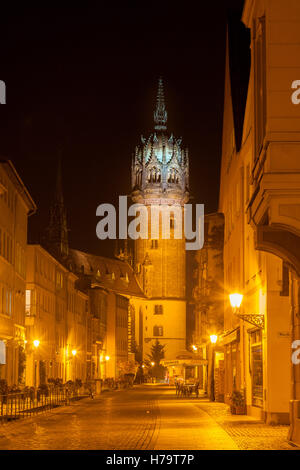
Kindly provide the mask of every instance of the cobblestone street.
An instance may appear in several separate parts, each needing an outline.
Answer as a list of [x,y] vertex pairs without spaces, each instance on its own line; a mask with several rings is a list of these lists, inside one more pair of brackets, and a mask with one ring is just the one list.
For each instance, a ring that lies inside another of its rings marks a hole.
[[127,391],[108,392],[93,400],[85,399],[66,407],[60,408],[44,414],[15,423],[4,424],[0,429],[0,449],[66,450],[85,449],[127,450],[140,449],[181,450],[197,449],[214,450],[233,449],[296,449],[287,443],[288,426],[269,426],[248,417],[231,416],[226,405],[218,403],[211,403],[204,399],[176,399],[175,390],[160,386],[143,386]]

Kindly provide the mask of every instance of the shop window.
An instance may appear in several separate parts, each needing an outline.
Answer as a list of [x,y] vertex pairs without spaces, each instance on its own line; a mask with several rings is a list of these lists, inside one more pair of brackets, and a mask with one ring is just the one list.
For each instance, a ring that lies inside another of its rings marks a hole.
[[250,342],[251,364],[251,370],[250,370],[252,378],[252,405],[254,406],[263,407],[263,367],[262,344],[262,335],[261,330],[257,330],[250,333]]

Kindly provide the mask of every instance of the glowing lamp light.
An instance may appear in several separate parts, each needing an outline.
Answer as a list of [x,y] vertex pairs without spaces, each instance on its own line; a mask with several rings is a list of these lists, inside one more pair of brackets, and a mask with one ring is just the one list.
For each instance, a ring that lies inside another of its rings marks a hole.
[[192,345],[192,349],[195,351],[197,351],[198,348],[194,345]]
[[72,355],[75,356],[76,356],[77,352],[77,350],[75,349],[72,350]]
[[110,360],[110,356],[106,355],[108,356],[105,356],[105,360],[108,361]]
[[151,366],[154,366],[156,364],[153,362],[151,362]]
[[239,308],[241,304],[243,299],[243,295],[238,293],[234,293],[229,295],[230,303],[233,309],[234,308]]
[[39,346],[40,342],[39,340],[34,340],[33,343],[34,347],[38,348],[37,347]]
[[210,335],[210,340],[212,344],[215,344],[217,342],[218,336],[216,335]]
[[143,363],[142,368],[145,368],[145,365]]

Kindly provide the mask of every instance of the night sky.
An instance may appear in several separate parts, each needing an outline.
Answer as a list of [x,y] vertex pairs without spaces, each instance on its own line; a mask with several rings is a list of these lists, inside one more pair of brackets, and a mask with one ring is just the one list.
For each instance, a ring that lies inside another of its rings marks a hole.
[[113,244],[96,239],[96,208],[101,202],[116,203],[119,195],[130,194],[130,170],[132,153],[142,134],[147,136],[153,129],[153,112],[156,98],[158,77],[163,75],[168,116],[168,130],[183,138],[184,144],[189,148],[190,164],[190,188],[195,202],[205,203],[205,212],[217,211],[219,181],[224,83],[225,37],[228,7],[238,12],[243,4],[242,0],[223,0],[211,2],[200,2],[197,10],[184,3],[179,7],[152,2],[149,7],[104,7],[101,1],[98,6],[65,7],[46,9],[19,8],[0,15],[0,79],[6,82],[8,103],[0,108],[0,155],[12,160],[38,207],[38,213],[29,219],[29,242],[38,242],[41,234],[47,226],[49,207],[53,198],[59,149],[62,149],[63,182],[70,232],[70,243],[72,247],[108,256],[112,256]]

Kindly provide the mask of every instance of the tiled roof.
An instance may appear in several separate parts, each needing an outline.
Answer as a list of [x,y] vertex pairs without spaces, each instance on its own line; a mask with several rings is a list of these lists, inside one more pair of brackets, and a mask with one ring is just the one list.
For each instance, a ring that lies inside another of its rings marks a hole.
[[128,263],[117,259],[108,258],[83,252],[83,251],[71,249],[69,253],[78,273],[84,269],[84,274],[91,277],[92,282],[97,284],[100,286],[124,295],[132,295],[141,297],[145,297],[143,292],[138,283],[132,268]]

